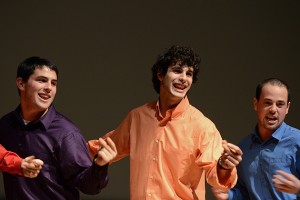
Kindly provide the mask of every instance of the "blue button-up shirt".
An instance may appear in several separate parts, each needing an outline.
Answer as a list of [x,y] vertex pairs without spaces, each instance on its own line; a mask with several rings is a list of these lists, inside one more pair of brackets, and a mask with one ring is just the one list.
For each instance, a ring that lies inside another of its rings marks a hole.
[[30,155],[34,155],[39,159],[44,161],[43,167],[37,178],[32,179],[19,177],[6,173],[3,174],[6,199],[11,200],[21,199],[24,200],[35,200],[39,199],[46,200],[79,200],[79,190],[87,194],[98,194],[102,188],[106,186],[108,180],[107,173],[107,165],[103,167],[93,164],[90,158],[85,141],[79,129],[69,120],[58,112],[51,106],[46,114],[38,121],[25,125],[20,114],[20,106],[14,111],[4,116],[0,121],[0,134],[1,132],[0,142],[4,147],[19,154],[23,158]]
[[300,179],[300,131],[297,129],[290,126],[283,122],[281,126],[273,133],[271,138],[263,143],[258,136],[257,127],[252,134],[246,137],[239,145],[243,152],[242,161],[237,167],[238,173],[238,180],[237,184],[233,189],[229,191],[229,199],[248,200],[246,199],[257,200],[291,200],[300,199],[296,194],[290,194],[277,191],[272,181],[272,176],[276,174],[276,170],[281,170],[294,175]]

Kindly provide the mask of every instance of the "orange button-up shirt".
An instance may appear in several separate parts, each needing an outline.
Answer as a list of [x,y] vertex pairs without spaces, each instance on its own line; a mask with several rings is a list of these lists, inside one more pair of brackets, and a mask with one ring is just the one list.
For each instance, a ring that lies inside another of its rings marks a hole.
[[[205,200],[205,179],[211,185],[220,188],[230,188],[234,186],[237,178],[236,169],[232,170],[231,175],[224,186],[219,183],[217,172],[217,160],[223,151],[222,144],[222,139],[219,132],[212,121],[205,117],[201,112],[191,105],[190,105],[187,96],[173,110],[168,110],[165,117],[161,116],[159,110],[159,102],[152,102],[132,110],[126,117],[117,129],[110,132],[103,137],[109,136],[115,142],[118,152],[118,154],[114,162],[126,156],[130,156],[130,200],[152,199],[161,200],[174,200],[178,199],[191,200],[196,199]],[[95,154],[99,148],[99,143],[95,140],[90,140],[88,144],[91,156]]]

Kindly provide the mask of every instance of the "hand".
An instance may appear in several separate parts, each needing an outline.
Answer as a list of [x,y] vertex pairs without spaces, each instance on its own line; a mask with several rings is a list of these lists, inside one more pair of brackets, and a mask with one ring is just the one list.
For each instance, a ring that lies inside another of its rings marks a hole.
[[115,158],[117,154],[117,150],[115,145],[113,141],[108,137],[105,140],[101,138],[99,138],[100,148],[98,151],[96,159],[93,161],[100,166],[104,166],[105,165],[111,161]]
[[211,187],[211,190],[216,200],[228,200],[228,193],[227,191],[223,191],[223,190],[217,188]]
[[222,167],[229,170],[230,169],[232,169],[238,165],[242,160],[242,153],[241,149],[237,146],[233,144],[229,143],[228,144],[226,140],[223,140],[222,145],[224,149],[224,151],[221,157],[221,159]]
[[284,192],[294,194],[298,193],[300,190],[300,181],[297,177],[292,174],[287,173],[281,170],[277,170],[277,174],[275,175],[273,175],[273,179],[272,180],[274,184],[276,189],[281,192]]
[[34,156],[31,156],[24,158],[21,163],[21,169],[25,177],[30,178],[36,178],[39,173],[41,169],[43,164],[44,164],[42,160],[38,159],[34,159],[36,158]]

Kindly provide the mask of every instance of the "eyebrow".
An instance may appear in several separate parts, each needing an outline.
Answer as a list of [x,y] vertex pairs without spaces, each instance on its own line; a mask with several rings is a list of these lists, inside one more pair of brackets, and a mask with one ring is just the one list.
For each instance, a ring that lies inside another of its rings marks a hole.
[[182,69],[186,67],[188,68],[188,71],[194,71],[194,68],[190,66],[186,66],[184,67],[177,64],[176,65],[169,67],[172,68],[178,68]]
[[[278,100],[274,102],[286,103],[286,101],[284,100]],[[266,98],[262,100],[267,101],[272,101],[273,103],[273,100],[271,99]]]
[[[35,78],[39,78],[50,79],[49,77],[43,76],[38,76]],[[51,81],[56,81],[57,83],[57,79],[51,79]]]

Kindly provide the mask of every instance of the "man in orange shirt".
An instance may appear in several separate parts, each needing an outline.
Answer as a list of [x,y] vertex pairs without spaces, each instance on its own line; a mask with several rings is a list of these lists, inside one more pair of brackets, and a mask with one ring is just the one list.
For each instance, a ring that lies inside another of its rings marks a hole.
[[[193,83],[197,81],[199,58],[190,47],[173,46],[158,57],[157,61],[152,68],[152,80],[154,88],[159,95],[158,100],[144,105],[134,109],[129,113],[117,129],[106,134],[103,138],[109,137],[115,142],[118,153],[117,157],[112,161],[116,161],[130,155],[130,200],[153,199],[161,200],[164,199],[182,199],[187,200],[198,199],[205,200],[205,179],[210,185],[222,189],[232,188],[235,184],[237,179],[236,166],[241,160],[242,152],[238,147],[232,144],[227,144],[224,140],[222,145],[222,139],[220,134],[213,122],[206,117],[197,109],[190,104],[187,95]],[[98,140],[91,140],[88,143],[91,156],[95,155],[100,148]]]

